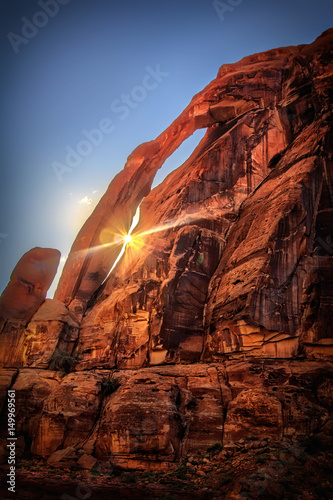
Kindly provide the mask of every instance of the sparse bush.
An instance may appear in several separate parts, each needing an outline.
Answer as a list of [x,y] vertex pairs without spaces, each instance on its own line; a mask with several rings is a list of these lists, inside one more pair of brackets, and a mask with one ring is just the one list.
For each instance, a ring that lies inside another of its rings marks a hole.
[[128,484],[132,484],[136,482],[136,476],[134,472],[125,472],[121,474],[121,479],[124,483]]
[[90,474],[93,476],[101,476],[101,472],[98,470],[94,468],[90,470]]
[[177,478],[182,480],[187,479],[187,474],[191,473],[191,468],[190,468],[185,465],[179,465],[174,471],[173,475]]
[[268,451],[267,450],[267,446],[266,448],[262,448],[255,450],[255,454],[256,456],[263,455],[267,455]]
[[56,350],[53,354],[50,361],[49,366],[50,370],[62,371],[68,374],[72,369],[79,361],[78,358],[71,355],[63,350]]
[[141,477],[145,480],[149,482],[150,483],[154,483],[158,482],[158,478],[157,475],[149,471],[145,472],[144,472]]
[[50,475],[51,474],[58,475],[62,473],[60,470],[55,468],[56,469],[53,469],[49,470]]
[[268,457],[263,455],[262,455],[255,457],[255,463],[258,464],[263,464],[267,462]]
[[119,387],[120,386],[120,382],[118,378],[113,376],[112,375],[109,379],[108,377],[103,377],[101,383],[101,391],[103,396],[105,397],[111,394],[116,391]]
[[215,455],[222,451],[223,447],[222,443],[215,443],[215,444],[208,448],[207,451],[212,454]]

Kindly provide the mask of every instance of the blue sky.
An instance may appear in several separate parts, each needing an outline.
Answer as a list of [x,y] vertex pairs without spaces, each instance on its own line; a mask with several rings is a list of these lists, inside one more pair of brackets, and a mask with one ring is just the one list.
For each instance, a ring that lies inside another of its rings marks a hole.
[[[138,1],[88,0],[1,0],[1,88],[2,94],[0,211],[0,291],[6,286],[13,268],[23,253],[35,246],[58,248],[65,258],[77,233],[116,173],[123,168],[127,157],[136,146],[157,136],[179,115],[194,95],[213,79],[222,64],[234,62],[247,55],[277,47],[311,42],[321,33],[333,25],[333,2],[329,1],[220,0],[219,16],[213,1],[200,0]],[[198,131],[179,148],[158,173],[155,185],[187,158],[203,135],[203,131]]]

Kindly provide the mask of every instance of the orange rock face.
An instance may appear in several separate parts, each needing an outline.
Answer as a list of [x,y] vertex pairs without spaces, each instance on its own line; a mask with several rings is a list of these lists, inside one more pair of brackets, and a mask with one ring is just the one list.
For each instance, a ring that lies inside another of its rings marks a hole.
[[[206,135],[188,160],[142,200],[140,221],[132,236],[132,246],[104,284],[89,298],[88,309],[83,318],[78,342],[82,361],[78,368],[106,367],[133,368],[172,362],[232,358],[248,354],[252,356],[286,358],[304,355],[326,358],[332,357],[332,252],[330,235],[332,231],[332,197],[331,73],[332,32],[327,32],[312,45],[279,49],[248,57],[235,64],[221,67],[217,78],[195,97],[180,117],[154,142],[154,153],[142,160],[145,165],[164,159],[165,144],[174,144],[174,136],[183,137],[184,131],[208,125]],[[73,283],[65,271],[57,292],[81,316],[87,304],[78,291],[68,299],[61,294]],[[114,200],[118,197],[111,184],[106,196]],[[103,254],[107,249],[96,251],[95,264]],[[129,158],[130,164],[136,156],[135,151]],[[146,145],[138,148],[143,155]]]
[[0,298],[0,320],[9,319],[16,319],[28,322],[45,299],[47,291],[51,284],[56,273],[60,258],[61,253],[57,250],[36,247],[25,254],[20,260],[11,274],[10,281]]
[[[158,138],[137,148],[114,180],[75,240],[54,299],[36,308],[37,298],[11,317],[22,323],[7,322],[0,336],[0,364],[7,369],[1,380],[4,395],[7,387],[16,387],[19,412],[19,432],[28,436],[34,454],[49,458],[49,464],[92,468],[97,460],[122,468],[167,469],[190,453],[203,452],[218,442],[230,447],[238,439],[295,438],[318,433],[332,440],[332,398],[333,250],[332,73],[333,30],[328,30],[312,44],[276,49],[221,67],[216,78],[193,99],[181,115]],[[207,133],[188,160],[150,192],[154,175],[168,156],[197,128],[207,128]],[[68,375],[45,370],[59,349],[79,360]],[[109,274],[122,246],[119,235],[125,235],[140,202],[140,220],[121,260]],[[15,289],[5,293],[1,308],[13,308]],[[120,386],[104,381],[116,375]]]
[[[206,452],[207,448],[222,442],[227,447],[239,439],[267,438],[274,439],[303,437],[314,432],[325,433],[331,424],[333,367],[331,363],[320,361],[260,360],[255,358],[247,361],[229,361],[222,365],[197,364],[154,367],[137,370],[103,371],[84,371],[61,376],[58,371],[21,369],[11,385],[12,371],[5,370],[4,387],[11,386],[16,392],[16,418],[18,435],[24,434],[29,440],[33,454],[42,457],[50,457],[48,462],[57,467],[74,466],[83,455],[93,456],[98,460],[119,468],[160,470],[169,468],[187,455]],[[103,379],[116,376],[120,382],[120,387],[108,394],[102,390]]]

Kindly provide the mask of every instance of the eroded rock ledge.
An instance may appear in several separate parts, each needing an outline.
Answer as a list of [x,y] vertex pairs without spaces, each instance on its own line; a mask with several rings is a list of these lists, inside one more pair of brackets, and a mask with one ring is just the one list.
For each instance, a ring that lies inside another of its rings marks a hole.
[[[249,361],[230,361],[219,364],[203,364],[164,366],[135,370],[122,370],[115,372],[100,370],[73,373],[63,376],[58,372],[36,369],[4,370],[2,377],[3,387],[15,389],[17,406],[17,433],[22,437],[18,444],[23,450],[30,447],[33,454],[48,459],[48,463],[56,467],[76,466],[79,462],[92,465],[97,461],[112,463],[114,467],[144,470],[165,470],[172,467],[187,455],[206,452],[208,448],[219,443],[226,449],[240,439],[261,439],[299,438],[315,433],[327,441],[331,439],[333,392],[333,363],[314,361],[285,361],[253,359]],[[112,393],[106,395],[103,391],[106,378],[119,379],[120,387],[114,386]]]

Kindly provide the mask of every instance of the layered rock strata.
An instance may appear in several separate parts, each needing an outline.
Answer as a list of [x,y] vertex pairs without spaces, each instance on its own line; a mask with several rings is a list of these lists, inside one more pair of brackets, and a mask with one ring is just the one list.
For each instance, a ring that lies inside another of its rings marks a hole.
[[[61,376],[59,372],[37,369],[19,369],[16,374],[7,369],[3,386],[16,390],[16,417],[17,433],[25,438],[20,445],[26,452],[29,448],[35,456],[47,458],[50,464],[59,467],[75,466],[83,455],[123,468],[160,470],[169,468],[188,455],[206,452],[207,448],[219,443],[227,448],[240,439],[263,439],[297,438],[316,433],[330,440],[333,380],[333,368],[331,363],[320,361],[262,360],[254,359],[247,361],[230,361],[214,365],[205,364],[164,366],[114,372],[105,370],[83,371]],[[103,388],[107,378],[119,380],[120,386],[107,395]]]

